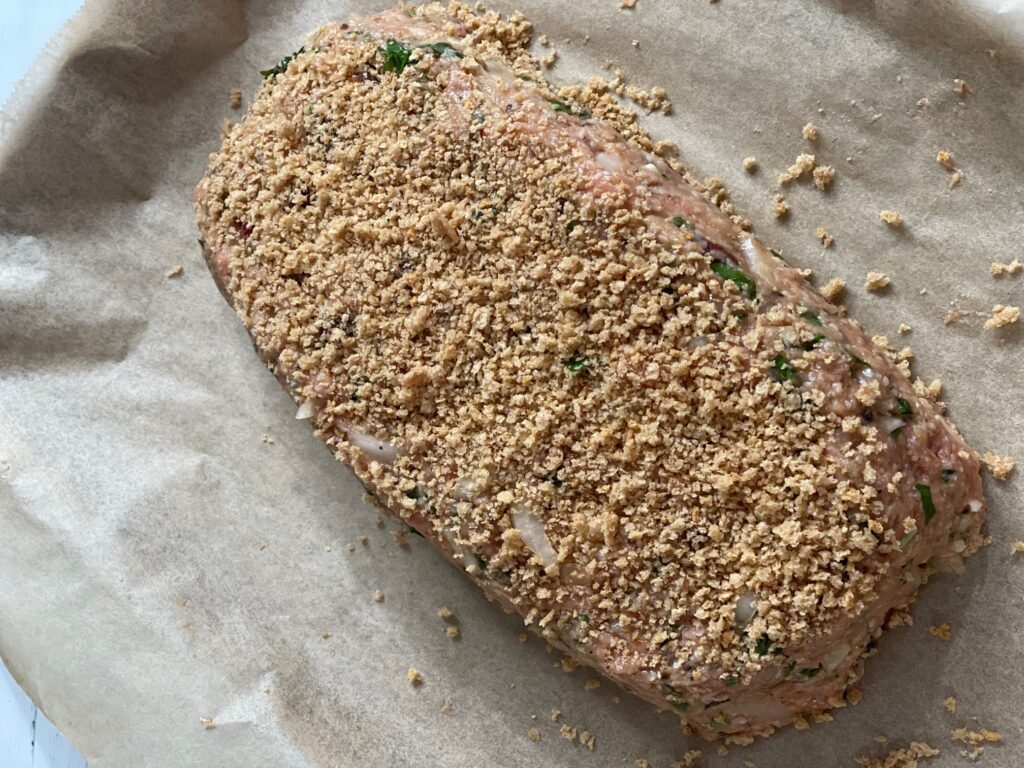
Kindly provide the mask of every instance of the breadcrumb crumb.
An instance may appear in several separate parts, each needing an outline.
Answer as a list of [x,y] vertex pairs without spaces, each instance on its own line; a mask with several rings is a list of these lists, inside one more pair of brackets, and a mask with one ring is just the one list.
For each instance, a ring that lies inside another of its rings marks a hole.
[[461,637],[459,627],[454,625],[446,627],[445,632],[448,638],[453,640],[457,640]]
[[996,479],[1002,481],[1007,479],[1014,469],[1015,463],[1013,457],[1001,457],[991,452],[985,452],[981,457],[983,463],[986,468]]
[[834,241],[833,237],[824,227],[820,226],[816,229],[815,234],[821,241],[825,248],[831,247]]
[[953,90],[959,97],[964,98],[969,94],[973,92],[965,80],[956,77],[953,82]]
[[951,696],[946,698],[943,702],[944,707],[951,713],[955,713],[957,706],[957,701],[955,697]]
[[977,731],[970,730],[966,728],[956,728],[951,731],[951,740],[958,741],[973,746],[977,746],[984,742],[994,743],[1001,742],[1003,738],[1002,734],[998,732],[985,729],[981,729]]
[[1022,264],[1018,259],[1015,259],[1009,263],[991,262],[989,269],[990,276],[998,277],[1004,274],[1013,275],[1021,272]]
[[936,156],[937,162],[944,168],[949,171],[953,171],[956,170],[955,162],[951,154],[947,151],[939,151]]
[[1011,554],[1015,555],[1018,554],[1024,554],[1024,540],[1016,540],[1011,545]]
[[903,224],[903,219],[902,215],[894,210],[886,209],[880,212],[879,216],[881,221],[894,228],[900,228]]
[[690,750],[684,754],[680,760],[673,763],[672,768],[693,768],[704,754],[701,750]]
[[806,141],[815,142],[819,139],[819,130],[813,123],[809,122],[802,128],[802,136]]
[[988,330],[999,328],[1009,324],[1016,323],[1020,317],[1020,307],[1006,306],[997,303],[992,309],[992,316],[984,322],[983,329]]
[[453,709],[453,705],[449,702],[445,702],[441,708],[441,714],[446,716],[450,714]]
[[541,735],[539,729],[533,728],[528,731],[527,735],[530,741],[535,743],[541,741]]
[[842,295],[845,290],[846,284],[841,278],[833,278],[826,283],[821,289],[821,294],[828,300],[834,302]]
[[232,109],[237,109],[241,107],[242,101],[242,92],[240,88],[235,88],[231,90],[229,104]]
[[789,205],[785,200],[782,195],[778,194],[774,197],[772,208],[772,213],[775,218],[782,219],[788,217],[790,209]]
[[586,682],[584,686],[585,690],[593,690],[599,688],[601,684],[597,678],[591,677]]
[[759,164],[756,158],[752,156],[744,158],[742,165],[745,171],[751,174],[756,173],[759,168]]
[[857,763],[865,768],[917,768],[921,759],[933,757],[939,755],[939,750],[933,748],[925,742],[911,742],[909,747],[895,750],[882,757],[874,758],[867,756],[861,756],[856,759]]
[[424,681],[422,674],[414,668],[410,667],[407,672],[407,679],[410,684],[415,687],[418,687],[422,685]]
[[213,718],[200,717],[199,720],[205,730],[211,730],[215,728]]
[[951,639],[951,629],[949,623],[944,623],[937,626],[933,625],[929,626],[929,632],[934,636],[944,640],[948,640]]
[[814,170],[816,162],[815,156],[810,154],[800,154],[784,174],[780,174],[778,178],[778,185],[783,186],[799,179]]
[[625,9],[631,9],[635,8],[637,0],[621,0],[620,8]]
[[384,593],[380,590],[376,590],[373,595],[374,601],[378,603],[382,603],[385,598]]
[[826,191],[830,188],[834,181],[836,172],[834,167],[830,166],[821,166],[814,169],[813,174],[813,180],[814,184],[819,190]]
[[898,329],[898,334],[906,334],[911,332],[912,328],[908,325],[904,323],[901,323]]
[[453,619],[455,615],[447,606],[443,606],[437,610],[437,615],[443,620],[448,621]]
[[182,275],[184,271],[182,265],[176,265],[169,270],[166,274],[166,278],[173,278],[178,277]]
[[865,288],[870,291],[879,291],[890,285],[890,278],[886,275],[884,273],[872,271],[867,273],[865,284]]

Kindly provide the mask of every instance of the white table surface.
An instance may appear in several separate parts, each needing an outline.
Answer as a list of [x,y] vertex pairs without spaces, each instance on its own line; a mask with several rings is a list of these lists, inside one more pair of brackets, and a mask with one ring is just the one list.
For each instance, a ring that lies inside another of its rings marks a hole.
[[[86,762],[20,688],[0,662],[0,768],[87,768]],[[82,4],[81,0],[0,0],[0,105],[6,103],[16,84],[25,73],[47,41]]]

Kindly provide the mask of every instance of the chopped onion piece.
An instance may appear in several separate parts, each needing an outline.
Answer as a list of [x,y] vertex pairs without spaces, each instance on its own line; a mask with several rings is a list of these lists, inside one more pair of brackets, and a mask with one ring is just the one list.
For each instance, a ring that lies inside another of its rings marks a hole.
[[310,419],[314,413],[314,406],[311,400],[305,400],[298,408],[295,417],[298,420],[303,420]]
[[392,464],[397,457],[397,448],[389,442],[381,440],[353,427],[339,423],[338,425],[347,435],[352,445],[365,454],[369,459],[384,464]]
[[555,562],[557,555],[547,536],[543,524],[531,511],[524,507],[520,506],[512,513],[512,520],[514,527],[518,529],[523,541],[545,567]]
[[753,593],[747,592],[737,598],[735,609],[735,618],[737,626],[742,628],[757,614],[757,597]]

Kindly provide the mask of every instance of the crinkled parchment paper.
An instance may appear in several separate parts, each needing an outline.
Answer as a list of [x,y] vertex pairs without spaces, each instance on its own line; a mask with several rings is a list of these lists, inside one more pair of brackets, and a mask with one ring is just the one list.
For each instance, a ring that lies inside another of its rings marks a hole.
[[[566,674],[538,640],[517,641],[521,629],[418,538],[402,549],[361,500],[362,487],[322,448],[256,355],[200,259],[189,196],[230,110],[229,91],[240,86],[247,104],[263,69],[298,47],[314,26],[384,5],[317,1],[240,3],[232,0],[94,0],[61,32],[4,112],[0,158],[0,653],[19,681],[95,766],[586,766],[631,764],[642,757],[660,768],[695,747],[714,765],[852,766],[853,757],[924,739],[943,751],[933,765],[961,764],[951,727],[998,729],[1006,742],[988,747],[979,764],[1014,767],[1024,762],[1023,559],[1010,556],[1010,541],[1024,537],[1019,471],[1007,484],[988,481],[993,545],[971,560],[964,576],[935,578],[915,607],[915,625],[887,632],[865,680],[863,701],[804,733],[791,729],[722,758],[706,745],[687,742],[674,721],[608,684],[586,691],[587,670]],[[850,286],[848,304],[869,330],[914,346],[920,376],[942,379],[953,416],[976,448],[1024,458],[1024,344],[1019,326],[984,332],[977,314],[943,327],[952,300],[971,313],[1024,303],[1024,275],[993,279],[987,265],[1024,256],[1024,12],[1018,3],[723,0],[718,3],[641,0],[628,12],[615,0],[576,3],[521,0],[520,5],[561,54],[552,76],[563,81],[596,74],[611,59],[638,85],[667,87],[676,113],[645,119],[656,137],[677,140],[684,160],[699,176],[720,175],[763,239],[824,280],[842,276]],[[775,176],[808,147],[799,130],[810,119],[821,128],[814,154],[838,170],[830,194],[799,183],[786,192],[793,214],[784,225],[770,217]],[[450,641],[435,611],[445,604],[459,617],[463,639]],[[956,190],[934,156],[950,150],[966,178]],[[561,738],[562,723],[596,735],[594,753]],[[891,290],[875,296],[861,287],[869,269],[890,275]],[[906,227],[894,232],[877,218],[885,207],[902,213]],[[825,251],[813,234],[818,225],[831,231],[836,245]],[[927,626],[947,622],[953,630],[948,642],[930,635]],[[416,689],[405,680],[408,667],[420,669],[426,682]],[[740,162],[752,154],[763,170],[748,176]],[[954,716],[941,703],[952,694],[959,703]],[[970,93],[954,93],[954,77],[966,81]]]

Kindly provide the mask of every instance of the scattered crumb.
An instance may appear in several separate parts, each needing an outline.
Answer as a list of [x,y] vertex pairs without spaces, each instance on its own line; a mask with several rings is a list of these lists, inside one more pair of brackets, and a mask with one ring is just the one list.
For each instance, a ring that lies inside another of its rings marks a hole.
[[613,695],[612,700],[614,704],[620,704],[621,700],[619,696],[617,695]]
[[800,178],[814,170],[816,161],[814,155],[806,154],[799,154],[792,165],[788,168],[786,173],[778,175],[778,183],[781,187]]
[[997,304],[992,309],[992,316],[984,322],[983,329],[988,330],[1002,327],[1008,324],[1015,323],[1020,319],[1020,309],[1016,307]]
[[951,174],[948,186],[949,189],[953,189],[959,186],[962,182],[965,176],[966,175],[962,171],[958,169]]
[[577,735],[577,730],[567,725],[561,725],[560,732],[563,737],[571,742],[575,742]]
[[414,668],[410,667],[407,672],[407,679],[410,684],[415,687],[420,687],[423,683],[423,678],[421,673]]
[[451,625],[445,628],[445,633],[449,639],[456,640],[460,639],[460,630],[458,626]]
[[921,98],[916,102],[916,106],[921,109],[926,108],[930,106],[930,101],[926,98]]
[[355,551],[355,545],[351,543],[350,542],[347,546],[348,551],[353,552],[351,551]]
[[964,98],[969,94],[973,92],[964,79],[956,78],[953,82],[953,90],[959,97]]
[[528,640],[528,633],[524,632],[518,636],[519,643],[520,642],[525,644]]
[[635,8],[637,0],[621,0],[620,7],[623,9],[631,9]]
[[813,174],[813,181],[815,186],[822,191],[827,191],[831,186],[834,181],[836,172],[833,166],[821,166],[814,169]]
[[358,537],[358,542],[364,546],[368,546],[369,542],[368,537],[364,535]]
[[213,721],[213,718],[200,717],[199,719],[204,729],[209,730],[216,728]]
[[888,276],[883,273],[871,271],[867,273],[865,284],[865,288],[870,291],[879,291],[890,285],[890,280]]
[[542,46],[546,47],[549,46],[550,42],[549,38],[547,34],[541,34],[538,39],[538,43]]
[[956,170],[955,162],[951,154],[946,151],[939,151],[936,156],[937,162],[944,168],[949,171],[953,171]]
[[182,275],[184,271],[182,265],[176,265],[166,272],[166,278],[173,278],[178,277]]
[[559,664],[564,672],[568,673],[573,671],[580,666],[580,662],[573,657],[565,656],[560,660]]
[[530,741],[535,743],[541,741],[541,735],[539,729],[533,728],[528,731],[527,735]]
[[442,715],[448,716],[452,712],[453,708],[452,704],[449,702],[445,702],[440,711]]
[[802,136],[806,141],[815,142],[819,139],[819,130],[813,123],[809,122],[802,128]]
[[883,743],[883,744],[888,742],[888,738],[883,735],[879,735],[873,738],[878,743]]
[[944,325],[949,325],[971,314],[969,312],[958,307],[952,307],[943,318]]
[[591,677],[586,681],[585,686],[585,690],[593,690],[599,688],[601,684],[597,678]]
[[699,750],[690,750],[684,754],[680,760],[673,763],[672,768],[693,768],[704,754]]
[[580,743],[593,753],[595,746],[595,736],[588,731],[582,731],[579,737]]
[[901,227],[903,224],[903,216],[894,210],[886,209],[880,212],[879,214],[881,221],[892,227],[897,228]]
[[956,712],[957,705],[957,701],[955,697],[950,696],[945,699],[943,703],[945,709],[952,713]]
[[221,125],[221,135],[222,139],[226,138],[234,126],[235,124],[231,121],[227,119],[223,119]]
[[554,66],[558,58],[558,50],[553,49],[545,56],[539,60],[545,69],[549,69]]
[[831,247],[834,241],[833,236],[823,227],[819,226],[816,230],[815,234],[821,241],[825,248]]
[[784,219],[789,215],[790,207],[783,197],[782,195],[777,194],[774,198],[772,208],[772,213],[775,218],[780,219]]
[[261,436],[261,441],[266,444],[274,444],[274,440],[268,433],[262,433]]
[[637,759],[634,763],[634,768],[651,768],[649,761],[645,759]]
[[637,39],[632,39],[630,44],[634,47],[638,48],[640,45],[640,41]]
[[863,698],[863,692],[858,688],[853,687],[849,689],[846,695],[846,700],[852,705],[857,706]]
[[986,468],[996,479],[1002,481],[1007,479],[1014,469],[1015,465],[1014,459],[1010,457],[1001,457],[991,452],[986,452],[981,457],[983,463]]
[[991,262],[989,269],[990,275],[994,277],[998,277],[1004,274],[1014,275],[1021,271],[1022,265],[1019,260],[1015,259],[1012,262],[1008,263]]
[[551,719],[557,722],[560,718],[562,713],[558,708],[553,707],[551,711]]
[[719,745],[716,750],[718,755],[723,757],[729,755],[729,749],[723,745]]
[[235,88],[231,90],[229,104],[232,109],[237,109],[241,107],[242,101],[242,92],[240,88]]
[[1003,738],[1001,733],[985,729],[974,731],[964,728],[957,728],[952,730],[950,738],[954,741],[958,741],[973,746],[977,746],[984,742],[994,743],[1001,742]]
[[753,156],[745,157],[742,163],[743,167],[746,172],[751,174],[756,173],[759,168],[758,160]]
[[857,763],[865,768],[917,768],[920,759],[933,757],[939,754],[938,750],[925,743],[912,741],[909,747],[892,751],[882,757],[876,758],[861,756],[856,759]]
[[826,283],[821,289],[821,294],[828,300],[834,302],[842,295],[845,290],[845,282],[839,278],[833,278]]
[[333,636],[328,632],[323,632],[321,636],[322,639],[326,640],[331,638]]
[[951,639],[951,629],[949,623],[944,623],[937,626],[933,625],[929,626],[929,631],[932,635],[944,640],[948,640]]
[[1024,554],[1024,540],[1016,540],[1011,545],[1011,554]]
[[442,620],[449,621],[454,619],[454,614],[447,606],[443,606],[437,610],[437,614]]
[[374,601],[378,603],[382,603],[385,598],[384,593],[380,590],[376,590],[373,595]]
[[904,323],[901,323],[898,329],[898,334],[906,334],[911,332],[912,328],[908,325]]

